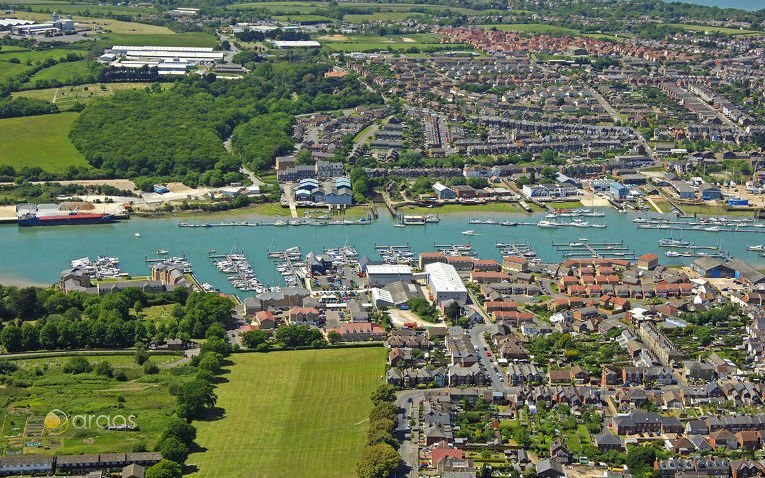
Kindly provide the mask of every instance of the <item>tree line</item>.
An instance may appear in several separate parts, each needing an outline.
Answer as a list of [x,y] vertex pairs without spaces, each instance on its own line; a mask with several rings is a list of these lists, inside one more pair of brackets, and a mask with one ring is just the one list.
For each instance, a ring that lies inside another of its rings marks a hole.
[[[131,347],[138,343],[160,342],[173,337],[185,339],[202,338],[214,324],[222,324],[229,320],[233,305],[231,301],[215,294],[191,293],[186,289],[177,289],[171,293],[147,294],[138,289],[132,288],[100,297],[74,292],[67,294],[53,289],[0,287],[0,318],[2,322],[0,332],[0,344],[7,352],[91,348],[118,348]],[[171,314],[175,320],[171,323],[159,325],[141,320],[144,306],[175,304]]]

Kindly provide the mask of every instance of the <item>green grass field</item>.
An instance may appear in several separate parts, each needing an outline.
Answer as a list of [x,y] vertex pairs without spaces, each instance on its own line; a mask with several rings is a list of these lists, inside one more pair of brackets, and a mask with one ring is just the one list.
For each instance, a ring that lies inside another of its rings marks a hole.
[[80,48],[49,48],[51,49],[38,50],[12,51],[6,52],[0,49],[0,62],[7,62],[13,59],[17,60],[22,64],[31,63],[36,64],[50,58],[58,61],[65,59],[68,54],[72,53],[81,57],[85,57],[86,51]]
[[762,34],[763,32],[759,31],[712,26],[706,25],[685,24],[677,23],[670,23],[668,24],[659,24],[662,25],[669,26],[689,31],[702,32],[707,32],[720,33],[726,35],[753,35]]
[[[109,362],[115,371],[122,370],[129,380],[124,382],[91,373],[72,375],[63,372],[63,366],[70,358],[55,357],[15,360],[20,370],[12,375],[13,379],[1,389],[5,399],[0,407],[0,450],[6,449],[28,453],[58,454],[63,453],[97,453],[129,451],[139,443],[151,448],[174,411],[175,398],[169,393],[169,383],[178,380],[169,370],[162,370],[158,375],[146,376],[130,355],[92,355],[86,357],[91,364],[103,361]],[[131,432],[105,431],[93,425],[84,429],[76,429],[72,426],[61,436],[40,436],[39,432],[25,431],[25,422],[39,420],[53,409],[61,410],[73,420],[75,415],[107,415],[112,417],[134,415],[139,430]],[[159,364],[177,360],[178,356],[157,355],[151,359]],[[30,385],[26,389],[15,385],[22,382]]]
[[235,364],[225,377],[229,380],[217,388],[219,406],[225,409],[225,417],[217,421],[193,423],[198,429],[197,443],[207,451],[191,455],[187,463],[198,467],[195,477],[213,478],[309,476],[316,478],[353,477],[355,463],[364,444],[371,405],[368,396],[379,383],[385,362],[385,348],[356,348],[348,349],[296,351],[262,354],[239,354],[232,357]]
[[202,32],[187,32],[189,33],[169,34],[136,34],[112,33],[100,35],[99,39],[104,42],[113,45],[124,45],[131,46],[140,45],[163,46],[212,47],[214,47],[217,42],[216,38],[210,34]]
[[0,82],[4,82],[31,69],[32,67],[24,64],[10,63],[6,61],[2,61],[2,58],[0,54]]
[[0,164],[9,165],[17,169],[27,166],[32,167],[39,167],[46,171],[53,173],[60,173],[65,171],[68,166],[89,167],[82,154],[70,143],[68,136],[71,124],[79,115],[75,113],[62,113],[57,114],[15,118],[0,119]]
[[72,86],[65,86],[57,88],[51,88],[27,90],[12,93],[12,97],[26,97],[44,100],[55,103],[59,108],[60,111],[65,111],[71,108],[74,103],[78,102],[87,104],[100,97],[105,97],[113,95],[116,91],[134,89],[142,89],[148,86],[146,83],[96,83],[94,84],[88,84]]
[[[88,78],[89,69],[87,60],[78,60],[80,61],[59,63],[48,68],[43,69],[32,75],[26,86],[34,86],[39,81],[46,81],[57,80],[64,84],[75,82],[81,78]],[[45,84],[50,86],[50,83]]]
[[501,24],[481,25],[485,28],[495,28],[500,31],[511,31],[531,33],[566,34],[574,35],[579,33],[577,30],[553,25],[533,23],[528,24]]
[[382,36],[360,35],[339,36],[335,38],[324,36],[317,38],[327,50],[348,52],[353,51],[405,51],[415,47],[421,51],[448,50],[471,50],[470,46],[458,43],[444,44],[440,43],[441,36],[436,34],[423,34],[398,35]]

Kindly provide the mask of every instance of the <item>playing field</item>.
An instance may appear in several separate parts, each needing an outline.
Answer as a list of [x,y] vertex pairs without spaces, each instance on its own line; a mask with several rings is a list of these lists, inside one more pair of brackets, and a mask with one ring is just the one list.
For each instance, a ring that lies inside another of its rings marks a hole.
[[68,166],[88,167],[88,163],[70,142],[68,136],[71,124],[77,117],[78,113],[61,113],[57,114],[14,118],[0,119],[0,165],[9,165],[18,170],[26,166],[31,167],[39,167],[46,171],[53,173],[59,173],[64,172]]
[[381,348],[294,351],[259,354],[236,354],[231,357],[235,364],[225,377],[228,381],[217,388],[219,406],[225,409],[225,417],[217,421],[194,423],[198,430],[197,444],[207,451],[191,455],[187,463],[199,467],[193,476],[208,478],[298,477],[329,478],[355,476],[354,466],[365,440],[368,414],[371,408],[370,393],[377,386],[384,371],[385,349]]

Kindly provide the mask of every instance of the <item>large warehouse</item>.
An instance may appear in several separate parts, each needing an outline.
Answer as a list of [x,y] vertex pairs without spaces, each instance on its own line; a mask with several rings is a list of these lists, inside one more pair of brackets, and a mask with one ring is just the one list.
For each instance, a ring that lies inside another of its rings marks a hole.
[[445,263],[435,262],[426,265],[424,269],[428,279],[428,285],[432,293],[434,302],[437,304],[447,301],[452,300],[464,305],[467,301],[468,293],[464,283],[457,272],[454,266]]
[[369,287],[381,287],[397,281],[409,282],[413,281],[413,273],[410,266],[398,264],[384,264],[382,265],[369,265],[366,270],[367,274],[367,279]]
[[127,46],[115,45],[104,54],[110,54],[132,61],[146,61],[147,63],[159,61],[164,62],[186,62],[192,64],[206,64],[223,61],[224,56],[223,52],[213,51],[213,48],[193,47],[140,46]]

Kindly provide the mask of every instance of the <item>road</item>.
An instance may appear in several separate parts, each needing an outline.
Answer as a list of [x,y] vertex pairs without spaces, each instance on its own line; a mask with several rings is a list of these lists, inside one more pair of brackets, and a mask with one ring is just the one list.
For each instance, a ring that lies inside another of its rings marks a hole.
[[291,215],[292,218],[298,218],[296,202],[294,195],[292,193],[293,183],[285,183],[283,187],[284,189],[284,194],[288,202]]
[[[588,87],[591,93],[596,100],[612,118],[613,122],[619,122],[624,121],[622,117],[614,107],[594,88],[588,85]],[[649,156],[652,156],[652,150],[646,139],[637,131],[633,129],[634,133]]]
[[233,57],[241,51],[235,46],[235,38],[232,37],[218,31],[217,36],[221,42],[226,41],[230,42],[230,50],[223,50],[225,63],[233,63]]
[[265,183],[258,178],[256,174],[245,166],[243,165],[240,169],[240,173],[243,174],[249,178],[253,185],[260,186],[261,186]]

